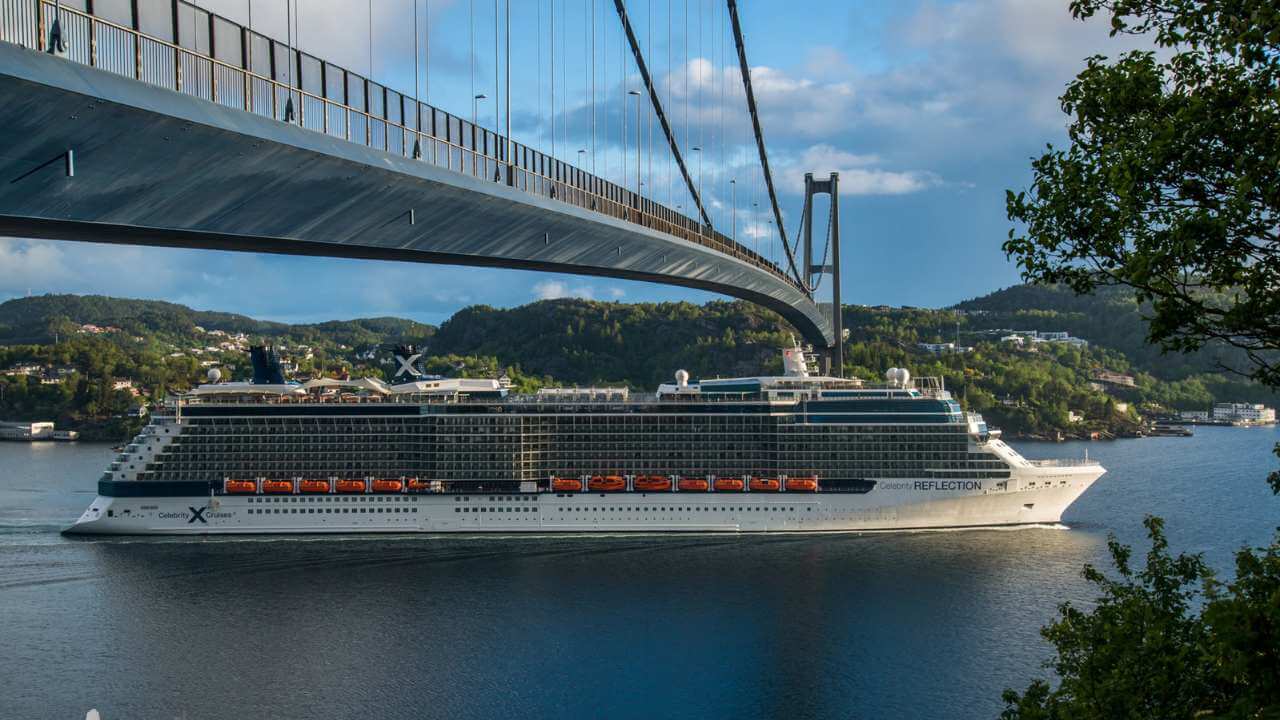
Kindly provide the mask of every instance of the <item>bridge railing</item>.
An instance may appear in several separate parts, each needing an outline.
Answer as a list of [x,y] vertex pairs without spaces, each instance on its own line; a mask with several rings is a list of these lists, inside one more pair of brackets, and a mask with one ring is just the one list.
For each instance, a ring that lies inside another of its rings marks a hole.
[[[88,0],[0,0],[0,39],[39,51],[54,51],[67,59],[158,86],[277,120],[294,122],[307,129],[431,164],[583,208],[690,241],[761,268],[794,285],[793,281],[780,267],[745,246],[694,219],[621,186],[447,112],[407,96],[181,0],[128,0],[94,3],[92,15]],[[52,36],[56,15],[61,38]],[[290,98],[295,117],[286,118]]]

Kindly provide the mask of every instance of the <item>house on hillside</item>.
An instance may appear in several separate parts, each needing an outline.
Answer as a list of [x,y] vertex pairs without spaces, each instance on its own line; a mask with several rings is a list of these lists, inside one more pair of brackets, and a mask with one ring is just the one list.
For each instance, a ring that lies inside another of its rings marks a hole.
[[43,367],[37,364],[17,364],[3,371],[3,375],[10,376],[28,376],[40,374],[44,371]]
[[918,348],[935,355],[972,352],[973,348],[969,346],[959,346],[953,342],[945,343],[918,343]]
[[1098,370],[1093,373],[1093,378],[1096,382],[1117,387],[1136,387],[1136,383],[1133,376],[1105,370]]

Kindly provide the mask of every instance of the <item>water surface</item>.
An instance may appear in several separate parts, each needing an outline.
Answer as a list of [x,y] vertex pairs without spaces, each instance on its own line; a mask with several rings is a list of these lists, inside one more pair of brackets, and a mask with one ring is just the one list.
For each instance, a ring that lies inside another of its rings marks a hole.
[[1051,651],[1037,633],[1065,599],[1086,603],[1093,593],[1078,575],[1082,563],[1104,563],[1108,531],[1131,543],[1143,540],[1142,516],[1163,515],[1175,548],[1203,552],[1213,566],[1228,570],[1235,547],[1266,542],[1280,521],[1280,504],[1265,485],[1277,429],[1198,428],[1196,438],[1157,438],[1106,443],[1018,444],[1030,457],[1095,457],[1111,471],[1070,510],[1064,527],[924,533],[739,536],[408,537],[62,538],[56,531],[81,513],[111,452],[105,445],[0,443],[0,677],[0,718],[79,718],[92,706],[105,718],[385,717],[400,718],[575,717],[644,718],[995,717],[1002,688],[1026,686]]

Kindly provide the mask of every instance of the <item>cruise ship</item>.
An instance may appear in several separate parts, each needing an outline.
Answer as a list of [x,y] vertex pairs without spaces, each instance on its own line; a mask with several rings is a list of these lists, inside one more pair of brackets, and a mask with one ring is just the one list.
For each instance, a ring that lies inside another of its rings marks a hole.
[[254,381],[221,383],[219,376],[169,402],[100,476],[97,496],[66,533],[106,534],[802,532],[915,530],[1058,523],[1064,511],[1105,472],[1095,461],[1024,459],[975,413],[966,413],[939,382],[894,367],[880,383],[817,375],[800,347],[783,349],[783,375],[693,380],[682,370],[651,394],[616,388],[558,388],[518,395],[501,379],[420,379],[393,385],[371,378],[286,383],[271,348],[253,348]]

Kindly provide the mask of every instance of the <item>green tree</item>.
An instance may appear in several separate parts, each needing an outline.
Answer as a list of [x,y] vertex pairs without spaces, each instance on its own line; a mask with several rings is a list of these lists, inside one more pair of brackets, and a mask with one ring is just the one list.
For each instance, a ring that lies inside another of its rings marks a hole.
[[1056,687],[1037,680],[1023,693],[1005,690],[1003,720],[1113,720],[1121,717],[1172,720],[1183,718],[1280,718],[1280,554],[1276,545],[1260,551],[1241,550],[1237,556],[1237,580],[1222,586],[1198,555],[1170,554],[1160,519],[1148,517],[1145,522],[1152,545],[1141,570],[1131,566],[1132,550],[1110,537],[1108,544],[1116,578],[1087,565],[1083,576],[1101,592],[1095,608],[1085,611],[1067,602],[1060,606],[1060,618],[1041,632],[1058,653],[1049,666],[1061,679]]
[[[1030,281],[1065,284],[1081,295],[1108,286],[1129,286],[1149,309],[1148,341],[1165,351],[1190,352],[1215,343],[1243,351],[1251,377],[1273,388],[1280,386],[1280,255],[1280,9],[1272,0],[1073,0],[1070,11],[1079,19],[1108,14],[1113,33],[1151,37],[1160,51],[1133,51],[1113,60],[1094,56],[1060,99],[1070,117],[1068,150],[1050,150],[1033,162],[1034,179],[1030,191],[1008,194],[1009,218],[1022,224],[1003,246]],[[1147,518],[1151,547],[1142,570],[1130,568],[1130,550],[1110,540],[1111,558],[1118,578],[1086,566],[1085,577],[1101,591],[1094,608],[1086,611],[1064,603],[1058,619],[1042,632],[1058,651],[1050,666],[1060,678],[1056,686],[1037,680],[1024,692],[1005,691],[1005,720],[1100,718],[1280,718],[1280,536],[1267,549],[1238,551],[1235,580],[1222,586],[1198,556],[1170,555],[1159,519]],[[1280,494],[1280,472],[1271,473],[1270,484]]]
[[1071,117],[1067,150],[1052,148],[1033,162],[1034,178],[1029,191],[1008,194],[1008,216],[1022,225],[1003,246],[1031,281],[1065,283],[1080,294],[1117,283],[1136,289],[1139,302],[1150,303],[1149,340],[1167,350],[1188,351],[1212,342],[1239,347],[1247,353],[1254,377],[1276,387],[1280,381],[1280,294],[1275,291],[1280,275],[1280,47],[1280,6],[1272,0],[1074,0],[1069,7],[1077,19],[1108,14],[1112,33],[1150,37],[1161,51],[1131,51],[1116,59],[1094,56],[1061,98],[1062,109]]

